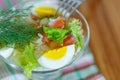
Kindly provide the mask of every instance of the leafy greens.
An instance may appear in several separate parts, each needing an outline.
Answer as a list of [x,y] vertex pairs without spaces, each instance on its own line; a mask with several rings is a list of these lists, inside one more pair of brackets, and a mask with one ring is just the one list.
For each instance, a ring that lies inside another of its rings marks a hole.
[[55,28],[45,27],[43,27],[43,31],[47,34],[48,39],[50,39],[56,41],[61,45],[63,44],[63,40],[66,36],[67,32],[68,33],[70,32],[67,30]]
[[32,74],[32,70],[38,66],[39,66],[39,65],[35,57],[34,52],[34,46],[31,42],[30,45],[27,45],[24,50],[22,54],[20,55],[19,55],[18,59],[19,65],[24,69],[24,73],[28,79],[29,78],[30,78]]
[[[23,12],[25,10],[21,11],[22,10],[18,11],[20,10],[11,11],[13,10],[9,10],[7,11],[0,11],[1,16],[0,19],[0,47],[3,47],[9,44],[16,44],[14,45],[18,47],[25,46],[27,44],[28,44],[32,41],[35,36],[35,34],[36,34],[38,30],[33,28],[34,27],[25,23],[26,22],[24,17],[26,15],[28,14]],[[6,12],[10,12],[8,14],[8,16]],[[24,15],[23,17],[22,13],[24,13]]]
[[82,47],[82,43],[83,35],[79,32],[82,30],[81,27],[81,22],[77,19],[73,18],[69,23],[68,21],[68,26],[71,31],[71,33],[75,36],[77,41],[76,42],[76,46],[78,47]]

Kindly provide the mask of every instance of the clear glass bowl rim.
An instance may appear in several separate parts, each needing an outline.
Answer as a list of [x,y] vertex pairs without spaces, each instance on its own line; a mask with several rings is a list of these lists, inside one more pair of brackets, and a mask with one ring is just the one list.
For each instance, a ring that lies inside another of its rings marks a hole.
[[86,40],[84,44],[84,46],[81,50],[79,54],[76,56],[78,57],[76,57],[68,64],[60,68],[46,71],[47,70],[43,71],[31,71],[34,73],[45,73],[52,72],[56,71],[61,70],[66,67],[67,67],[73,63],[76,59],[82,57],[83,55],[84,49],[85,51],[87,47],[88,49],[88,45],[90,40],[90,30],[89,25],[86,19],[82,13],[77,9],[74,11],[80,16],[82,16],[80,17],[84,20],[87,31]]

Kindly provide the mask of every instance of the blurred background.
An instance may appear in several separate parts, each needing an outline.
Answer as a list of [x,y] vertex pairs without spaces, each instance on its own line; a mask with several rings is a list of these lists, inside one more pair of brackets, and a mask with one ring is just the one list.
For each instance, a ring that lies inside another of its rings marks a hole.
[[91,37],[89,46],[94,56],[96,63],[98,66],[102,74],[105,76],[106,80],[120,80],[119,71],[120,73],[120,4],[120,0],[85,0],[81,6],[79,8],[80,11],[84,14],[87,19],[88,22],[90,26],[91,32]]

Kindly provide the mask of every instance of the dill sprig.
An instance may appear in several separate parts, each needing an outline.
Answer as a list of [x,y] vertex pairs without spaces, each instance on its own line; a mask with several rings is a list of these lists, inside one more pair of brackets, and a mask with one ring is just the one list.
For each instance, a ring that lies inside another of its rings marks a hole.
[[6,21],[7,20],[11,20],[11,18],[14,18],[20,16],[27,16],[28,14],[28,10],[31,8],[29,7],[25,9],[20,9],[12,8],[5,10],[0,10],[0,22]]
[[[36,35],[36,34],[38,31],[37,29],[33,28],[33,26],[26,24],[26,18],[24,17],[27,17],[28,13],[27,14],[25,10],[10,10],[6,11],[0,11],[0,15],[3,15],[1,16],[0,16],[1,20],[0,18],[0,47],[2,47],[9,44],[15,44],[16,47],[23,47],[27,44],[28,44],[35,39]],[[10,12],[8,14],[8,16],[6,12]]]

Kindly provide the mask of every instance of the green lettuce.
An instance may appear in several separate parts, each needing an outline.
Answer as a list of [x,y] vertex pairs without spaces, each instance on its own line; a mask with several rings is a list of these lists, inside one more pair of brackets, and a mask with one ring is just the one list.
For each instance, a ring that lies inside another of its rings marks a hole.
[[73,18],[72,20],[68,22],[68,26],[71,31],[71,33],[75,36],[77,41],[76,42],[76,47],[82,47],[83,44],[82,43],[83,35],[79,32],[82,30],[81,27],[81,22],[77,19]]
[[19,57],[19,61],[20,67],[21,65],[24,70],[24,73],[27,79],[29,79],[30,78],[32,74],[32,70],[38,66],[39,65],[34,55],[34,46],[31,42],[30,45],[27,45],[24,50],[23,52]]
[[43,30],[46,34],[48,39],[53,40],[57,42],[61,45],[63,45],[63,41],[66,36],[67,33],[69,33],[69,31],[64,29],[53,28],[47,27],[43,27]]

